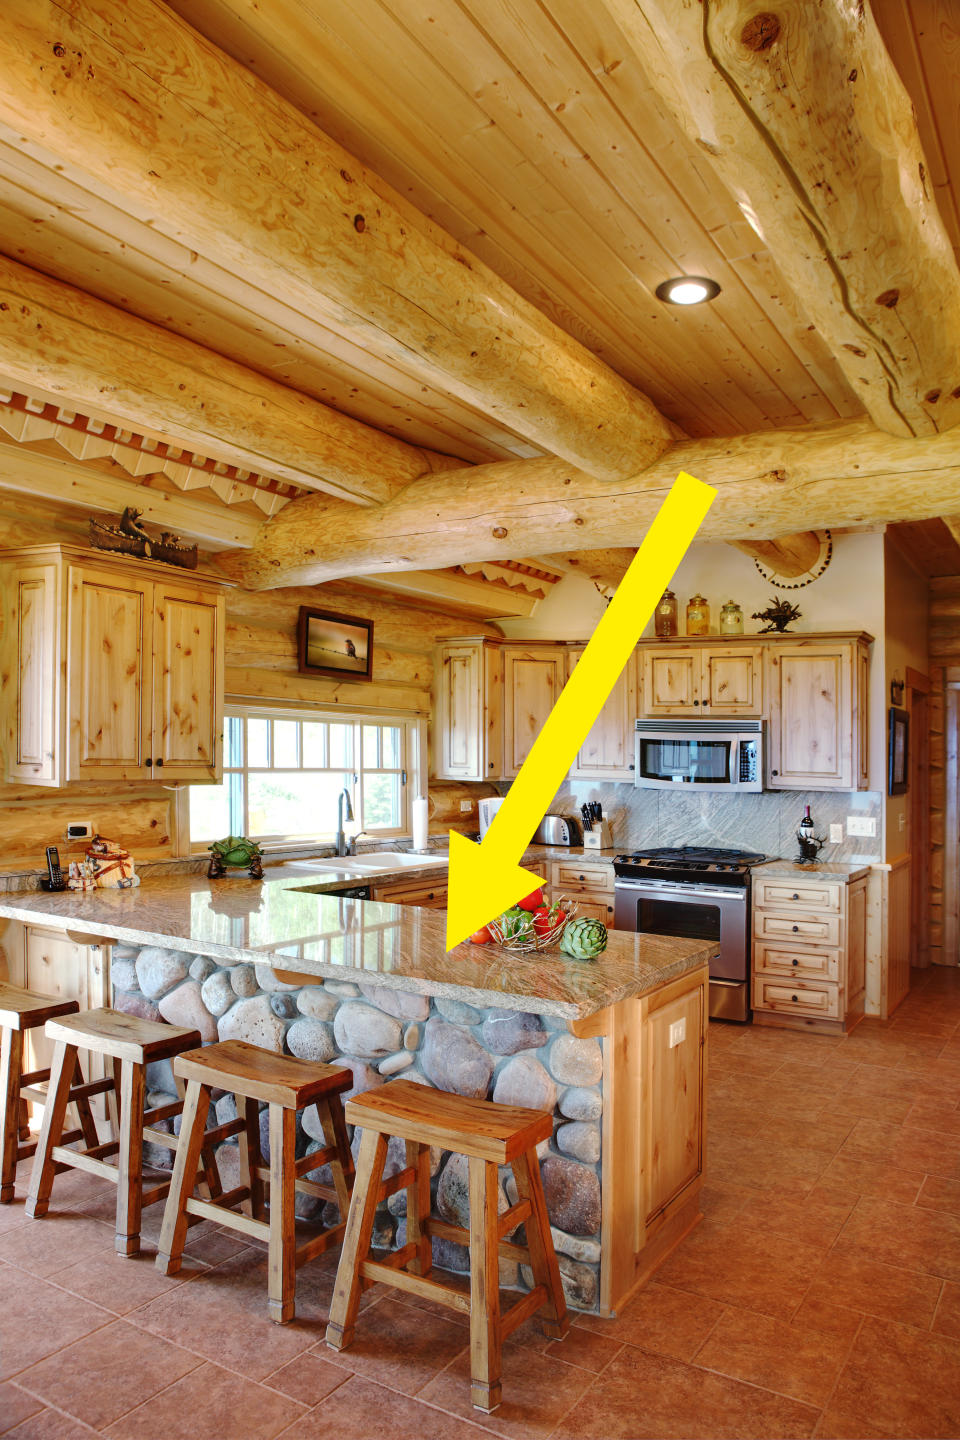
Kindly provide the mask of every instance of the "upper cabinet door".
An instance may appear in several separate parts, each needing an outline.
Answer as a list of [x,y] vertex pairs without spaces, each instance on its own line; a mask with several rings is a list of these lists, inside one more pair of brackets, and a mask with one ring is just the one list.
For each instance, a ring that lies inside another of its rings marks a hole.
[[152,758],[154,778],[195,781],[220,779],[222,771],[223,657],[224,600],[202,588],[176,583],[156,583],[153,588]]
[[504,775],[508,778],[516,777],[544,723],[549,715],[564,683],[566,656],[565,647],[545,646],[536,650],[518,646],[504,646],[503,650],[504,676]]
[[150,720],[149,671],[151,583],[91,568],[69,567],[67,720],[68,728],[68,780],[97,779],[141,779],[150,777]]
[[59,735],[61,722],[59,685],[51,682],[60,670],[62,633],[60,592],[61,574],[54,562],[24,566],[14,573],[4,566],[4,597],[0,675],[6,757],[6,777],[9,782],[54,786],[62,784]]
[[806,789],[855,789],[859,779],[859,762],[854,759],[858,731],[853,718],[854,648],[849,642],[828,643],[780,641],[770,648],[771,698],[769,784],[771,788]]
[[[581,747],[570,773],[572,778],[632,781],[634,768],[634,724],[637,717],[637,656],[635,651],[630,656],[609,697]],[[585,647],[578,647],[567,651],[567,678],[571,674]]]
[[451,644],[439,647],[436,657],[434,735],[434,774],[439,778],[475,781],[484,779],[482,760],[483,661],[482,646],[466,643],[461,645]]
[[760,715],[762,711],[762,648],[733,647],[701,650],[701,701],[708,714],[725,715]]
[[665,645],[659,648],[650,647],[644,650],[644,714],[651,716],[699,713],[700,704],[701,651],[696,648],[683,649]]

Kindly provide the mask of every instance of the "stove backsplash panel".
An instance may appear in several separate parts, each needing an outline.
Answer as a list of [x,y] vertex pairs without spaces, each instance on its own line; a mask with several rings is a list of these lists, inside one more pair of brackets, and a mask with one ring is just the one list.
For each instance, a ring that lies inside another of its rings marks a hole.
[[[796,828],[809,804],[817,835],[828,836],[830,823],[843,825],[844,840],[838,844],[827,843],[819,854],[824,861],[861,861],[875,863],[881,861],[883,798],[880,792],[772,792],[724,795],[715,792],[698,795],[632,787],[628,784],[571,781],[561,788],[550,808],[551,813],[579,816],[582,803],[600,800],[605,816],[610,822],[617,851],[653,846],[697,845],[753,849],[774,858],[794,858],[797,854]],[[846,821],[848,815],[874,818],[877,834],[872,837],[846,836]],[[503,794],[510,787],[498,786]]]

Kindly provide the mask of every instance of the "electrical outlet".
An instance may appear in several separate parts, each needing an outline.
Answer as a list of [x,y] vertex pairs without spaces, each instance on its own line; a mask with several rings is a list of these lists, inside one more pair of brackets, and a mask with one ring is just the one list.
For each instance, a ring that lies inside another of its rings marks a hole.
[[95,833],[93,823],[87,820],[82,821],[67,822],[65,836],[65,840],[72,841],[92,838]]
[[875,817],[848,816],[846,820],[846,830],[848,836],[876,837],[877,831]]
[[829,827],[829,840],[831,844],[841,844],[843,841],[843,825],[840,823],[832,823]]
[[685,1017],[677,1021],[672,1022],[669,1028],[669,1048],[673,1048],[680,1044],[685,1040],[686,1032],[686,1024]]
[[470,813],[473,808],[473,801],[460,799],[459,805],[460,813]]

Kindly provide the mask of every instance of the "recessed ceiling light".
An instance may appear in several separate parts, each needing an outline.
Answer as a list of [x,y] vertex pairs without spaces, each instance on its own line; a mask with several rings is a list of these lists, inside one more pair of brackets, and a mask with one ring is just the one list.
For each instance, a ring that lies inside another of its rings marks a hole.
[[694,276],[681,276],[664,281],[657,287],[655,292],[658,298],[667,303],[682,305],[694,305],[713,300],[720,292],[721,286],[715,281],[706,277]]

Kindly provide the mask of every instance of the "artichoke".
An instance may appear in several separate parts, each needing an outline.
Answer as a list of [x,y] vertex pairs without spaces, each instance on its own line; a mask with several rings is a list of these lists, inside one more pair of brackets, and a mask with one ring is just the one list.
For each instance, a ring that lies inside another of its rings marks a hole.
[[603,922],[590,918],[575,918],[568,922],[563,931],[560,941],[560,950],[574,959],[584,960],[596,958],[607,946],[607,931]]

